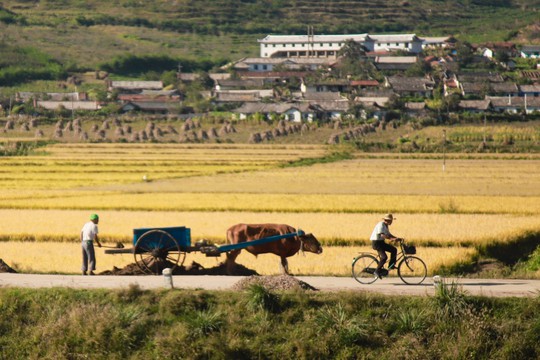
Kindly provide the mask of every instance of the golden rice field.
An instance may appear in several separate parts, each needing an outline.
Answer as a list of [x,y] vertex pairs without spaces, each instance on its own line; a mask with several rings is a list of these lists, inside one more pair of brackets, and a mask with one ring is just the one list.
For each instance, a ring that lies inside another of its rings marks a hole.
[[260,170],[272,167],[285,162],[297,160],[301,158],[317,157],[324,154],[324,148],[319,146],[308,146],[250,147],[243,145],[206,146],[169,144],[144,145],[94,144],[63,144],[49,146],[44,149],[45,155],[21,157],[0,157],[0,179],[2,183],[2,190],[15,190],[19,191],[40,189],[49,190],[76,188],[110,184],[127,184],[141,182],[145,175],[149,181],[248,171]]
[[[81,266],[81,248],[79,243],[32,243],[16,241],[12,242],[0,242],[0,253],[4,259],[10,259],[12,266],[21,272],[79,274]],[[295,275],[324,275],[347,276],[351,275],[351,266],[354,256],[361,252],[373,252],[368,246],[354,247],[348,247],[336,246],[324,248],[323,254],[301,253],[289,258],[289,270]],[[452,247],[443,249],[418,247],[418,254],[426,263],[430,275],[442,266],[448,266],[459,261],[466,261],[476,254],[476,250],[471,248]],[[262,275],[275,275],[280,274],[279,264],[280,260],[275,255],[265,254],[256,257],[243,250],[237,258],[238,263],[256,271]],[[97,273],[117,267],[123,267],[134,262],[133,254],[104,254],[103,249],[96,248],[97,268]],[[225,260],[225,253],[218,258],[206,256],[200,253],[188,253],[183,265],[188,266],[194,261],[206,268],[210,268],[218,265]]]
[[[355,159],[297,167],[281,167],[287,163],[306,158],[323,157],[329,148],[313,145],[261,145],[214,144],[200,145],[160,144],[58,144],[46,146],[42,155],[0,158],[0,240],[10,240],[0,244],[0,258],[32,271],[77,273],[79,268],[78,235],[90,212],[100,214],[100,231],[104,240],[130,242],[133,227],[186,226],[192,228],[192,241],[204,238],[223,244],[226,229],[235,223],[286,223],[314,234],[326,245],[355,244],[351,247],[326,246],[324,254],[295,257],[290,261],[292,272],[306,274],[314,273],[349,274],[352,254],[363,244],[367,244],[372,228],[384,213],[393,212],[398,218],[391,227],[392,232],[422,246],[420,254],[432,269],[474,256],[474,247],[491,242],[513,239],[527,232],[538,232],[540,228],[540,157],[531,154],[515,158],[511,155],[453,155],[445,157],[445,168],[442,172],[442,155],[356,154]],[[247,254],[238,261],[262,273],[277,273],[277,258],[270,256],[256,259]],[[131,257],[99,255],[100,271],[132,261]],[[34,246],[41,249],[33,260],[27,250]],[[53,251],[60,259],[46,253],[46,249],[57,247],[68,250]],[[187,260],[202,262],[216,259],[201,259],[190,253]],[[37,241],[20,243],[19,239]]]
[[[381,214],[361,214],[295,213],[225,212],[170,212],[120,211],[100,211],[100,231],[104,240],[129,242],[132,236],[134,228],[185,226],[190,228],[193,242],[199,239],[209,239],[219,244],[225,244],[226,231],[231,225],[239,223],[285,223],[316,235],[319,240],[326,244],[339,242],[368,244],[368,240],[374,225],[380,220]],[[392,232],[417,244],[436,244],[443,246],[483,244],[495,240],[504,241],[527,231],[540,230],[540,217],[493,214],[396,214],[397,219],[391,227]],[[80,230],[91,212],[80,210],[18,210],[0,209],[0,224],[3,239],[49,241],[77,242]]]

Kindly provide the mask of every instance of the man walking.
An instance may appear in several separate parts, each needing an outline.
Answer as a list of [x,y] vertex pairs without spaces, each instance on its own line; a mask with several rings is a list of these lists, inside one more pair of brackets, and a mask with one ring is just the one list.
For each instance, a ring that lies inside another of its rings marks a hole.
[[89,271],[89,275],[94,275],[94,271],[96,268],[96,262],[94,248],[93,243],[95,240],[99,248],[101,245],[98,238],[98,230],[99,216],[96,214],[92,214],[90,217],[90,221],[85,224],[82,229],[80,237],[82,245],[82,274],[87,276],[87,271]]
[[391,255],[388,269],[393,269],[395,265],[397,253],[397,248],[385,242],[386,239],[393,241],[400,240],[389,232],[389,227],[395,219],[392,214],[386,214],[385,216],[375,227],[370,238],[372,244],[372,248],[378,252],[380,259],[379,263],[375,272],[375,275],[381,279],[382,269],[388,258],[386,252],[390,252]]

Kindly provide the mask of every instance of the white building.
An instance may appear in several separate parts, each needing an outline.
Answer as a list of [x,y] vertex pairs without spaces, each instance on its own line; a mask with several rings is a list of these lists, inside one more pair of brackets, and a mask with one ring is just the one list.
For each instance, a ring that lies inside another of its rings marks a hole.
[[540,59],[540,45],[524,45],[522,48],[520,53],[522,58],[527,58]]
[[412,53],[418,53],[422,51],[423,40],[413,34],[373,35],[365,34],[321,35],[269,35],[262,39],[257,40],[260,44],[260,57],[266,58],[287,57],[336,57],[338,52],[349,39],[359,43],[365,47],[367,51],[400,50],[408,51]]

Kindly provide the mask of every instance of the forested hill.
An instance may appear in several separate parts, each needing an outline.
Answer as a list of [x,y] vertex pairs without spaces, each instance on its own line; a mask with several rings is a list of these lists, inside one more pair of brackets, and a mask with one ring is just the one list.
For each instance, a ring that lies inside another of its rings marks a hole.
[[256,40],[268,34],[304,34],[308,25],[314,26],[315,34],[348,33],[416,33],[422,36],[452,35],[471,42],[508,40],[524,43],[540,43],[540,0],[173,0],[43,0],[8,0],[0,3],[0,42],[35,47],[64,63],[71,62],[91,66],[122,53],[165,53],[177,56],[238,58],[247,55],[256,55],[258,47]]

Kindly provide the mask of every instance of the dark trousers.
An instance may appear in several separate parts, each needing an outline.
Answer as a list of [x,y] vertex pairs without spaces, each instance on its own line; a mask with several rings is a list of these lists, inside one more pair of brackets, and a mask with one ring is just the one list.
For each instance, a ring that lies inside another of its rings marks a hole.
[[93,272],[96,268],[96,261],[94,248],[93,243],[92,241],[83,241],[82,244],[82,266],[81,270],[85,272],[88,270]]
[[382,269],[388,258],[386,252],[390,252],[391,255],[389,265],[395,264],[397,255],[397,248],[391,245],[386,243],[383,239],[382,241],[372,241],[372,248],[378,252],[380,259],[377,269],[378,272]]

